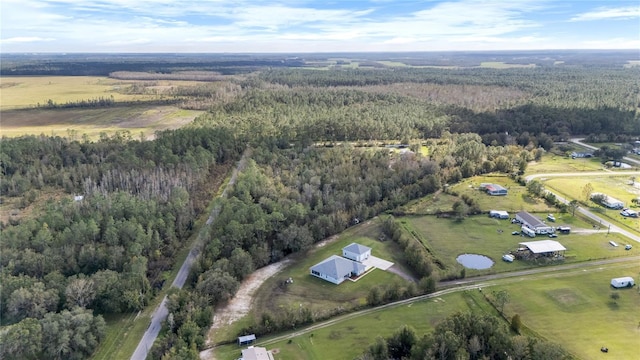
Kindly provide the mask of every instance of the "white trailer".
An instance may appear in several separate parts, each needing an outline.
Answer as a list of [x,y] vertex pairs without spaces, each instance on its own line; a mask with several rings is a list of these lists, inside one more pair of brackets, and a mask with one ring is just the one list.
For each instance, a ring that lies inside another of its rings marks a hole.
[[528,236],[533,238],[536,236],[536,232],[533,230],[525,226],[522,226],[521,229],[521,233]]
[[611,279],[611,286],[615,288],[633,287],[635,283],[634,284],[634,279],[631,277],[621,277],[619,278],[615,278]]

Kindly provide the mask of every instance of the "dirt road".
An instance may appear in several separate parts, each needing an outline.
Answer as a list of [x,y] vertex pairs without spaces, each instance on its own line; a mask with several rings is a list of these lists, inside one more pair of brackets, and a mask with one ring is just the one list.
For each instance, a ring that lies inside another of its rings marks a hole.
[[[162,322],[168,317],[168,310],[166,306],[167,298],[165,295],[161,303],[152,315],[150,324],[133,354],[130,360],[145,360],[162,327]],[[204,237],[199,234],[190,251],[187,257],[180,268],[171,286],[181,289],[184,285],[194,262],[204,245]],[[246,150],[241,159],[233,171],[232,175],[221,196],[225,197],[228,189],[234,185],[239,171],[243,169],[246,163],[246,158],[250,153]],[[206,223],[208,227],[215,219],[220,211],[220,206],[216,205],[212,211]]]

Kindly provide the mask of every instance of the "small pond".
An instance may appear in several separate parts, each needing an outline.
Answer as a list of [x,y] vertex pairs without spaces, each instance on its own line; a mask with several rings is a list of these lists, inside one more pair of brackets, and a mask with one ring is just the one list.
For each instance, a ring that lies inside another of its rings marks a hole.
[[458,263],[462,264],[465,268],[481,270],[482,269],[487,269],[491,267],[495,263],[488,257],[483,255],[475,254],[461,254],[456,259]]

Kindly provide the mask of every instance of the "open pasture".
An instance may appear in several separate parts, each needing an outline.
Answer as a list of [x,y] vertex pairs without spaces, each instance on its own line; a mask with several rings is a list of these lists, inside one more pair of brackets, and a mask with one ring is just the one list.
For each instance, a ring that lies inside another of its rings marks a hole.
[[[547,153],[542,157],[541,161],[530,162],[526,171],[526,175],[541,173],[571,172],[592,171],[598,171],[603,169],[603,166],[598,158],[579,158],[573,159],[569,156],[562,156],[551,153]],[[576,147],[576,150],[584,151],[584,149]]]
[[[556,224],[561,225],[568,225],[572,227],[572,233],[567,235],[561,235],[554,239],[564,245],[567,249],[564,260],[560,261],[540,262],[517,260],[512,263],[501,261],[502,255],[518,248],[520,242],[524,242],[550,239],[539,234],[535,239],[526,236],[512,235],[511,232],[520,230],[520,225],[511,223],[507,220],[501,220],[490,218],[485,215],[472,216],[460,221],[449,219],[437,218],[433,216],[409,216],[398,219],[408,232],[417,234],[417,240],[421,241],[437,259],[441,261],[447,269],[463,268],[456,262],[456,257],[464,253],[485,255],[493,260],[494,264],[491,268],[484,270],[467,269],[465,273],[469,276],[518,270],[544,265],[572,262],[577,262],[614,257],[634,255],[640,253],[636,246],[627,252],[622,246],[614,247],[609,244],[610,239],[622,245],[628,242],[627,238],[615,233],[607,234],[606,230],[595,231],[590,224],[564,213],[562,217],[558,216]],[[580,233],[580,229],[585,229],[585,233]],[[542,218],[544,214],[537,213]]]
[[80,137],[85,134],[91,139],[97,139],[101,133],[111,134],[118,131],[129,130],[135,138],[142,132],[148,139],[155,131],[178,128],[189,123],[202,112],[193,110],[184,110],[174,106],[130,105],[91,109],[82,108],[62,109],[44,109],[12,110],[2,111],[2,127],[0,132],[1,136],[14,137],[31,134],[36,135],[40,134],[67,137]]
[[46,105],[49,99],[58,104],[76,101],[112,97],[116,101],[125,101],[148,100],[153,98],[148,95],[127,95],[117,90],[135,83],[131,81],[124,81],[112,79],[105,77],[83,76],[49,76],[15,77],[8,76],[0,79],[0,97],[2,101],[0,109],[5,110],[9,109],[32,108],[38,105]]
[[[637,263],[626,263],[595,269],[577,271],[575,275],[566,277],[537,279],[532,281],[524,280],[518,283],[492,288],[492,290],[507,290],[510,296],[510,301],[505,307],[505,312],[508,317],[519,314],[525,326],[537,333],[560,344],[580,359],[600,359],[604,356],[619,359],[635,359],[638,354],[638,339],[640,335],[640,295],[637,284],[633,289],[614,289],[609,286],[611,277],[632,276],[637,280],[640,267]],[[609,353],[604,355],[599,351],[602,346],[608,347]],[[619,294],[620,298],[614,301],[610,296],[613,292]]]
[[609,209],[590,200],[588,202],[583,193],[584,187],[589,183],[593,188],[593,192],[603,193],[624,202],[626,207],[634,207],[630,200],[640,196],[640,183],[631,180],[632,176],[621,173],[620,176],[586,177],[556,178],[550,178],[543,181],[546,187],[564,197],[571,199],[576,199],[590,207],[591,211],[605,219],[623,228],[636,234],[640,235],[640,219],[636,218],[630,218],[620,215],[620,210]]
[[[519,184],[506,175],[500,174],[495,175],[475,176],[471,178],[465,179],[449,188],[449,192],[461,195],[466,194],[475,200],[479,205],[481,210],[488,213],[491,210],[505,210],[514,213],[518,211],[524,210],[532,212],[552,212],[556,209],[548,205],[544,200],[532,197],[527,192],[526,187]],[[505,196],[490,196],[478,187],[483,183],[491,183],[500,185],[508,189],[508,194]],[[442,209],[450,212],[451,208]]]
[[[637,288],[613,290],[609,285],[610,278],[625,275],[637,277],[640,266],[632,261],[606,267],[571,270],[530,276],[526,278],[497,280],[485,288],[485,292],[506,290],[511,298],[505,307],[505,314],[509,318],[518,313],[525,327],[525,333],[531,333],[561,345],[578,359],[600,359],[604,355],[600,351],[600,346],[607,346],[616,359],[633,359],[637,354],[637,339],[640,334],[639,319],[637,310],[640,306],[640,295]],[[271,341],[269,337],[259,338],[257,344],[275,352],[278,359],[354,358],[363,352],[378,336],[387,337],[404,324],[414,327],[419,336],[432,330],[436,324],[447,316],[457,311],[470,311],[497,314],[478,291],[462,291],[435,298],[390,308],[336,322],[326,327],[304,333],[287,340]],[[216,359],[229,360],[238,358],[241,348],[234,344],[217,348]],[[616,291],[621,297],[614,302],[609,295]]]

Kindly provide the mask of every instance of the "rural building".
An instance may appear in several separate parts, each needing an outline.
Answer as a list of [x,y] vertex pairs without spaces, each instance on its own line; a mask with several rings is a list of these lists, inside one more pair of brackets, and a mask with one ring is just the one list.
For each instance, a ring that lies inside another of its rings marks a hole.
[[624,209],[620,214],[626,217],[638,218],[638,212],[634,210],[628,209]]
[[634,286],[634,279],[631,277],[621,277],[619,278],[615,278],[611,279],[611,286],[615,288],[631,287]]
[[266,348],[262,347],[258,347],[250,346],[249,348],[242,350],[242,356],[240,360],[275,360],[271,352],[266,350]]
[[244,345],[248,345],[254,342],[255,342],[256,338],[255,334],[249,334],[251,335],[242,336],[238,337],[238,345],[240,346]]
[[611,209],[623,209],[625,204],[621,201],[614,198],[610,197],[605,194],[599,193],[592,193],[591,198],[593,199],[597,197],[602,197],[602,199],[601,204]]
[[359,262],[368,259],[371,254],[372,249],[366,246],[355,243],[351,243],[351,244],[347,246],[342,249],[343,257]]
[[593,157],[593,153],[587,152],[573,152],[572,151],[571,156],[573,159],[578,158],[589,158]]
[[492,210],[489,212],[489,216],[493,218],[504,219],[508,219],[509,217],[509,213],[506,211]]
[[567,226],[560,226],[556,228],[558,231],[564,234],[569,234],[571,230],[571,228]]
[[546,224],[541,220],[535,216],[525,211],[521,211],[516,214],[516,220],[520,222],[523,226],[528,228],[532,230],[537,234],[550,234],[555,232],[554,228]]
[[522,246],[518,250],[519,256],[523,258],[553,257],[564,257],[564,252],[566,249],[563,245],[556,241],[550,240],[542,240],[540,241],[522,242],[518,245]]
[[365,265],[358,262],[335,255],[333,255],[310,268],[310,274],[335,284],[340,284],[346,279],[360,275],[364,273],[366,269]]
[[507,189],[499,185],[495,184],[486,183],[482,183],[480,187],[480,188],[485,190],[489,195],[496,196],[507,195],[508,191]]

